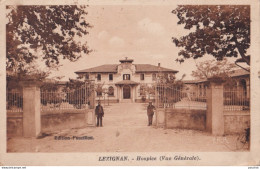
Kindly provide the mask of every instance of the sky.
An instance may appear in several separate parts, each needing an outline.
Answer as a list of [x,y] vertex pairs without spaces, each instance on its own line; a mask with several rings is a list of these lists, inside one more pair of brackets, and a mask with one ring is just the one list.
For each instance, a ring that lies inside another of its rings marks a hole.
[[[177,78],[181,78],[183,74],[186,74],[185,80],[193,79],[191,75],[192,70],[196,70],[196,65],[194,59],[189,59],[181,64],[175,61],[178,57],[178,53],[181,49],[176,47],[172,41],[172,37],[180,37],[188,34],[190,30],[185,30],[182,25],[177,25],[178,17],[170,12],[177,7],[176,6],[156,5],[151,6],[147,5],[96,5],[87,7],[88,14],[87,21],[94,27],[89,30],[89,34],[82,39],[82,41],[87,41],[88,45],[93,51],[89,54],[84,54],[77,62],[61,61],[62,65],[58,71],[52,73],[52,76],[65,76],[62,80],[66,80],[77,77],[74,72],[80,70],[105,64],[119,64],[119,59],[123,59],[126,57],[133,59],[135,64],[151,64],[156,65],[161,64],[161,66],[179,71],[176,76]],[[209,59],[214,59],[213,56],[206,56],[201,59],[197,59],[196,62],[203,61]]]

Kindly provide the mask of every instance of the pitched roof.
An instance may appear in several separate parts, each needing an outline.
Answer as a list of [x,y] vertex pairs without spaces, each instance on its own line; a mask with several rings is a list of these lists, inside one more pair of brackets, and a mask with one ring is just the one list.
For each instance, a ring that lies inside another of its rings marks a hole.
[[230,77],[235,77],[239,76],[250,75],[250,71],[249,73],[250,69],[248,68],[249,71],[247,71],[243,69],[239,69],[235,70],[231,73],[230,72]]
[[195,80],[183,80],[182,82],[185,84],[193,84],[198,82]]
[[[81,70],[74,72],[77,73],[109,73],[117,73],[117,68],[118,64],[105,64],[103,65],[91,68]],[[156,66],[148,64],[134,64],[136,67],[136,71],[137,73],[146,72],[158,72],[158,66]],[[160,71],[165,72],[177,73],[178,71],[166,68],[160,67]]]
[[[247,71],[243,69],[239,69],[235,70],[230,73],[229,74],[230,77],[236,77],[250,75],[250,72]],[[200,83],[208,81],[207,79],[200,79],[196,80],[184,80],[183,83],[187,84],[191,84]],[[248,68],[246,69],[250,71],[250,69]]]
[[[158,72],[159,70],[158,66],[151,65],[149,64],[135,64],[136,68],[136,72],[138,73],[143,72]],[[165,72],[177,73],[178,71],[171,69],[160,67],[160,71]]]
[[59,85],[64,85],[68,83],[68,81],[62,81],[48,78],[44,79],[43,82],[47,83],[51,83]]
[[102,72],[109,73],[117,73],[117,68],[118,64],[106,64],[104,65],[103,65],[91,68],[81,70],[74,72],[77,73],[87,73],[85,72],[92,73],[104,73]]
[[183,83],[186,84],[191,84],[202,83],[208,81],[207,79],[201,79],[197,80],[183,80]]

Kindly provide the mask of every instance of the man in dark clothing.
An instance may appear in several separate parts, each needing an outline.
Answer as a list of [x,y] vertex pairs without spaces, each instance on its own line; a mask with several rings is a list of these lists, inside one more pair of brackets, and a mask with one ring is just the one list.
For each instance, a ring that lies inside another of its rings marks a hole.
[[103,108],[101,105],[100,101],[98,101],[98,105],[97,105],[95,110],[95,114],[97,118],[97,126],[101,125],[99,126],[103,127],[102,124],[102,117],[104,117],[104,113]]
[[152,125],[152,123],[154,112],[155,107],[153,106],[151,101],[150,100],[148,107],[147,108],[148,122],[148,126]]

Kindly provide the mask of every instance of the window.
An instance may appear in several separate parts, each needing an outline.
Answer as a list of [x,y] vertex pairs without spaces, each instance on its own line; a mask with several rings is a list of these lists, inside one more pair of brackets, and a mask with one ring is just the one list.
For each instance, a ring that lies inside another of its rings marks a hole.
[[97,91],[97,96],[102,96],[102,92],[101,91]]
[[208,86],[204,85],[204,96],[206,96],[206,93],[207,87]]
[[239,83],[244,94],[243,96],[246,97],[247,95],[247,84],[245,79],[241,79]]
[[145,90],[145,86],[143,85],[141,85],[139,91],[140,96],[145,96],[146,95]]
[[170,74],[169,77],[170,80],[174,81],[175,79],[175,75],[174,74]]
[[140,80],[144,80],[144,74],[140,74]]
[[89,80],[89,74],[86,74],[85,76],[85,80]]
[[203,86],[199,85],[199,96],[202,96],[202,87]]
[[97,74],[97,80],[100,81],[101,81],[101,74]]
[[109,81],[113,81],[113,74],[109,74]]
[[110,96],[114,96],[114,89],[111,85],[108,89],[108,95]]
[[152,80],[155,81],[156,81],[156,74],[154,72],[152,75]]
[[124,74],[123,76],[123,80],[130,80],[130,74]]

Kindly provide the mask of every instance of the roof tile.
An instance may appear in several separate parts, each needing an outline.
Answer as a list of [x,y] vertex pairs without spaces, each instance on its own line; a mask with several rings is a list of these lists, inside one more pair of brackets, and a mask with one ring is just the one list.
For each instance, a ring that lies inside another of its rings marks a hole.
[[249,70],[250,71],[248,68],[249,71],[247,71],[243,69],[238,69],[236,70],[235,70],[231,73],[230,74],[231,77],[241,76],[245,75],[249,75],[250,74]]
[[104,73],[102,72],[107,73],[117,73],[117,68],[118,64],[106,64],[104,65],[103,65],[95,67],[90,68],[77,71],[74,73],[88,73],[86,72],[93,73]]
[[[107,64],[99,66],[90,68],[77,71],[74,73],[84,73],[88,72],[91,73],[117,73],[117,68],[118,64]],[[151,65],[149,64],[134,64],[136,67],[136,71],[137,73],[146,72],[157,72],[159,71],[158,66]],[[178,71],[171,69],[160,67],[160,71],[165,72],[177,73]]]
[[[158,66],[156,66],[148,64],[135,64],[136,68],[136,71],[137,73],[142,72],[158,72],[159,70]],[[177,73],[178,71],[171,69],[160,67],[160,71],[164,72],[168,72]]]

